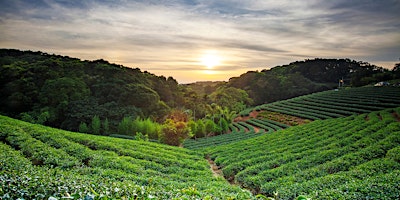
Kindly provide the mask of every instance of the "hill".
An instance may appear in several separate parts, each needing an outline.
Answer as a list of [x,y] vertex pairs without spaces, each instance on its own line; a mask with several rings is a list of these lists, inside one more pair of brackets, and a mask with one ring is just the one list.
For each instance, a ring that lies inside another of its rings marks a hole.
[[41,52],[23,51],[8,49],[0,49],[0,105],[0,113],[4,115],[50,126],[76,131],[81,123],[90,123],[94,116],[99,116],[103,122],[107,118],[111,131],[114,130],[123,117],[138,117],[159,119],[164,117],[170,109],[183,104],[183,95],[177,81],[170,77],[156,76],[147,72],[143,72],[139,69],[128,68],[120,65],[112,64],[104,60],[86,61],[59,55],[52,55]]
[[317,58],[317,59],[293,62],[287,65],[274,67],[268,70],[256,71],[251,71],[241,75],[240,77],[234,77],[230,79],[227,85],[245,90],[254,101],[254,105],[258,105],[312,93],[337,88],[340,80],[344,80],[341,85],[356,87],[363,86],[368,84],[400,78],[400,67],[395,67],[392,71],[364,62],[359,62],[348,59],[323,59]]
[[93,199],[248,199],[252,198],[250,192],[243,190],[237,186],[232,186],[222,178],[213,176],[209,166],[202,154],[182,148],[148,142],[144,142],[84,134],[66,131],[28,123],[5,117],[0,115],[0,194],[3,199],[50,199],[54,198]]

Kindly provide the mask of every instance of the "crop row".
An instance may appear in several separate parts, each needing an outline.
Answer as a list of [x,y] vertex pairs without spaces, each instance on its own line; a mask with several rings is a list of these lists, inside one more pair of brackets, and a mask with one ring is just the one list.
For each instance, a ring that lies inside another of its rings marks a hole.
[[[360,88],[348,89],[337,91],[328,91],[302,96],[291,99],[258,106],[252,109],[273,111],[309,119],[317,120],[320,119],[326,119],[353,115],[354,114],[366,113],[387,108],[393,108],[400,105],[400,88],[385,87],[381,88],[365,87],[367,88]],[[247,113],[251,112],[251,108],[245,112]]]
[[[212,147],[218,146],[240,141],[259,136],[266,133],[271,133],[278,130],[289,127],[288,125],[282,124],[271,120],[265,119],[261,120],[252,118],[252,119],[242,122],[238,122],[230,124],[231,133],[210,137],[194,139],[189,139],[184,142],[183,147],[190,149],[196,149]],[[255,128],[258,127],[259,129],[257,134]]]
[[400,115],[400,107],[351,117],[315,121],[306,125],[291,127],[272,134],[266,134],[255,139],[251,139],[210,149],[206,153],[221,167],[226,178],[233,178],[237,184],[267,196],[274,196],[277,192],[280,199],[293,199],[300,194],[304,194],[315,199],[363,199],[367,197],[379,199],[398,199],[400,195],[398,186],[400,182],[400,155],[400,125],[396,116]]
[[60,198],[93,199],[149,199],[153,198],[162,199],[226,199],[230,198],[243,199],[252,199],[251,193],[230,185],[222,179],[213,177],[208,164],[202,154],[186,149],[149,142],[145,142],[98,136],[69,132],[23,122],[0,116],[0,182],[2,199],[47,199],[51,197]]
[[[235,123],[231,124],[232,128],[232,132],[227,134],[217,135],[217,136],[202,138],[185,140],[183,144],[184,147],[190,149],[198,149],[211,147],[215,147],[220,145],[224,145],[256,137],[257,137],[266,133],[265,132],[262,128],[259,132],[255,133],[254,128],[254,127],[246,123]],[[248,132],[248,128],[250,128],[253,130],[249,131]]]
[[268,104],[266,105],[260,106],[263,110],[267,110],[269,111],[281,113],[295,116],[309,119],[316,120],[328,118],[327,116],[321,115],[316,114],[310,110],[311,111],[305,111],[294,109],[289,108],[285,108],[279,105],[272,105]]
[[287,125],[281,124],[280,123],[265,119],[263,120],[253,118],[246,121],[248,123],[264,129],[269,131],[267,132],[271,132],[276,131],[289,127]]

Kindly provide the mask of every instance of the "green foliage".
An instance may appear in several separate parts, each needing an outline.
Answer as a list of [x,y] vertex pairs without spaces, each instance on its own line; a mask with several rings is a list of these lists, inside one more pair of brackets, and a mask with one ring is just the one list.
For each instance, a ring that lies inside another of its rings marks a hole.
[[206,128],[204,123],[203,120],[197,120],[196,125],[195,137],[199,138],[207,136],[206,135]]
[[98,135],[100,134],[101,126],[101,121],[99,117],[100,116],[95,115],[92,119],[91,125],[91,129],[93,134]]
[[252,99],[249,98],[247,93],[244,90],[232,87],[219,87],[217,90],[210,95],[211,100],[218,105],[223,108],[225,108],[231,111],[235,111],[238,112],[242,110],[248,105],[252,104]]
[[227,121],[226,122],[225,118],[220,118],[218,122],[218,124],[220,128],[220,134],[222,134],[229,130],[229,125]]
[[185,149],[150,142],[130,140],[69,132],[31,124],[0,116],[0,190],[2,199],[156,199],[253,199],[251,193],[231,185],[222,179],[213,177],[208,165],[201,154]]
[[[395,87],[364,87],[362,88],[353,88],[336,91],[329,91],[321,92],[272,103],[260,105],[256,109],[286,114],[312,120],[325,119],[336,117],[340,117],[380,110],[387,108],[393,108],[400,105],[400,89]],[[244,115],[254,110],[254,108],[242,112],[239,114]]]
[[187,123],[188,128],[190,128],[190,135],[188,136],[192,137],[196,135],[195,134],[197,131],[197,123],[195,121],[191,120]]
[[206,119],[205,122],[205,126],[206,134],[211,134],[215,133],[217,129],[217,125],[215,124],[213,120],[209,119]]
[[162,125],[158,124],[157,122],[153,122],[152,120],[148,118],[143,120],[144,119],[137,118],[133,121],[131,117],[126,117],[119,123],[118,128],[118,133],[121,135],[134,136],[138,133],[145,135],[150,139],[155,140],[159,140],[163,133],[162,132]]
[[124,116],[148,118],[160,120],[168,113],[170,106],[180,106],[183,101],[183,93],[179,92],[180,87],[174,78],[159,77],[147,72],[142,72],[138,69],[133,69],[110,63],[104,60],[84,61],[64,56],[52,55],[40,52],[0,49],[0,94],[0,112],[13,117],[22,117],[28,121],[71,130],[78,130],[80,123],[91,124],[92,117],[97,115],[102,119],[108,118],[109,122],[107,134],[118,133],[118,124]]
[[26,113],[21,113],[20,116],[21,120],[23,120],[23,121],[31,123],[35,123],[35,120],[30,114]]
[[118,129],[118,133],[122,135],[129,135],[133,136],[135,132],[134,133],[134,129],[133,125],[135,125],[131,122],[134,121],[129,117],[124,117],[120,123],[119,122]]
[[[280,199],[295,199],[301,197],[315,199],[364,199],[368,196],[375,199],[398,199],[398,184],[400,183],[398,153],[400,127],[394,112],[395,108],[375,112],[367,114],[324,120],[319,120],[300,126],[296,126],[254,138],[224,145],[216,145],[209,148],[203,149],[222,169],[224,176],[228,178],[234,177],[235,183],[261,194],[265,197],[274,197],[277,193]],[[189,148],[196,148],[196,145]]]
[[135,135],[134,139],[140,141],[149,141],[149,138],[147,134],[145,135],[141,134],[143,133],[137,132]]
[[79,132],[84,133],[89,133],[89,129],[90,130],[86,123],[85,122],[81,122],[81,124],[79,126]]
[[360,61],[360,62],[348,59],[322,59],[318,58],[313,60],[297,61],[286,65],[274,67],[268,70],[256,71],[251,71],[241,75],[240,77],[235,77],[230,79],[227,85],[229,87],[233,87],[245,90],[256,105],[273,102],[311,93],[337,88],[339,80],[343,78],[347,86],[353,86],[357,87],[372,83],[389,80],[395,78],[395,71],[390,72],[386,69]]
[[[246,128],[241,125],[237,123],[234,123],[230,125],[230,126],[232,130],[231,133],[218,135],[216,136],[209,137],[205,137],[193,139],[188,139],[184,141],[183,145],[185,148],[192,149],[198,149],[215,148],[215,147],[224,145],[256,137],[263,135],[266,132],[262,131],[261,131],[257,133],[248,131],[249,132],[246,132]],[[235,128],[237,127],[241,127],[239,129]]]
[[185,139],[189,137],[190,133],[190,130],[186,123],[182,121],[175,121],[172,119],[167,119],[164,123],[162,127],[162,131],[163,135],[162,141],[166,144],[172,145],[175,146],[179,146]]
[[103,122],[104,135],[105,134],[106,135],[110,133],[109,121],[107,117]]

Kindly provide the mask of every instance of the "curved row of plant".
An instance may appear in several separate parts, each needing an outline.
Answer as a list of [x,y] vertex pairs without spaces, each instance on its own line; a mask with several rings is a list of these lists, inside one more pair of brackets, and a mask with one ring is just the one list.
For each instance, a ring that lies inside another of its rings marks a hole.
[[240,113],[243,116],[247,116],[253,110],[257,110],[259,111],[264,110],[286,114],[314,120],[322,119],[326,119],[347,116],[375,111],[400,106],[400,88],[392,87],[364,87],[360,88],[343,89],[338,91],[328,91],[316,93],[286,100],[258,106],[252,109],[248,109]]
[[302,126],[296,126],[270,134],[266,134],[257,138],[207,149],[207,153],[222,170],[225,177],[244,187],[266,196],[274,196],[278,195],[279,199],[292,199],[301,194],[314,199],[363,199],[367,198],[376,199],[400,199],[400,147],[400,125],[398,117],[400,113],[400,107],[393,109],[373,112],[369,114],[353,115],[348,117],[323,120],[318,120]]
[[[241,123],[232,123],[230,126],[230,133],[215,136],[202,138],[192,139],[188,139],[184,141],[183,145],[185,148],[192,149],[196,149],[219,146],[244,140],[251,138],[257,137],[265,133],[269,133],[273,131],[273,129],[269,130],[260,129],[258,132],[255,132],[254,127],[244,122],[239,122]],[[249,130],[250,127],[253,130]]]
[[266,133],[270,133],[286,128],[291,127],[289,126],[272,120],[266,119],[259,119],[251,118],[249,120],[231,123],[229,126],[230,133],[209,137],[193,139],[188,139],[184,141],[183,146],[189,149],[196,149],[212,147],[231,143],[240,141],[259,136]]
[[236,186],[232,186],[221,178],[213,177],[208,164],[203,155],[187,149],[174,147],[150,142],[128,140],[70,132],[32,124],[0,116],[0,190],[2,199],[48,199],[52,197],[56,198],[95,199],[109,198],[123,199],[252,199],[251,193]]

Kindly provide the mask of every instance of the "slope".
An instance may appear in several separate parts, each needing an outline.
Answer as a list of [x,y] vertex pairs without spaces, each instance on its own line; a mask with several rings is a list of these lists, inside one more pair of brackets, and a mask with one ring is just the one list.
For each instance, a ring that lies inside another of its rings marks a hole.
[[365,62],[359,62],[348,59],[329,59],[318,58],[314,59],[308,59],[304,61],[297,61],[286,65],[274,67],[268,70],[256,71],[251,71],[236,77],[231,78],[228,83],[228,86],[235,87],[245,90],[254,101],[254,105],[269,103],[315,92],[329,90],[337,87],[340,80],[345,81],[340,83],[342,86],[343,82],[347,86],[358,87],[373,83],[399,78],[395,70],[391,71]]
[[349,88],[337,91],[333,90],[306,95],[290,99],[262,105],[244,110],[240,113],[237,122],[232,123],[230,127],[231,131],[229,134],[225,134],[212,137],[196,139],[189,139],[184,142],[184,147],[191,149],[198,149],[218,146],[240,141],[259,136],[265,133],[271,133],[275,131],[289,127],[289,125],[294,125],[299,124],[293,119],[303,119],[305,124],[311,120],[317,120],[350,116],[400,106],[400,88],[396,87],[361,87],[359,88]]
[[400,125],[399,121],[400,107],[397,108],[373,112],[369,114],[355,115],[346,117],[315,121],[304,125],[291,127],[287,129],[264,135],[256,138],[208,149],[207,153],[222,170],[225,177],[244,187],[266,196],[274,196],[278,195],[280,199],[292,199],[301,194],[314,199],[363,199],[367,197],[373,199],[398,199],[400,195],[400,147]]
[[49,199],[49,197],[62,198],[100,199],[105,197],[119,199],[171,199],[175,198],[182,199],[248,199],[252,198],[250,193],[236,186],[232,186],[222,178],[213,177],[208,164],[203,155],[190,150],[153,143],[90,135],[65,131],[38,125],[31,124],[6,117],[0,115],[0,196],[4,199]]
[[333,90],[311,94],[272,103],[268,104],[264,104],[244,111],[240,113],[243,116],[247,116],[251,111],[256,110],[260,111],[264,110],[268,111],[281,113],[295,116],[313,120],[324,119],[348,116],[355,114],[366,113],[378,110],[400,106],[400,88],[396,87],[363,87],[359,88],[352,88],[340,90]]

